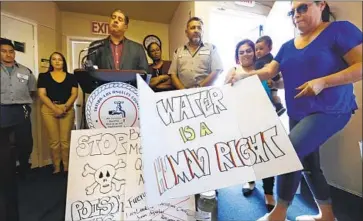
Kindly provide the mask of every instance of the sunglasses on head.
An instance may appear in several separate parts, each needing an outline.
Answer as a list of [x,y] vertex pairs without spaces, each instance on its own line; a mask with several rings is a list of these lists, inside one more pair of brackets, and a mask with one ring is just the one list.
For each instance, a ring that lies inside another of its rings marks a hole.
[[294,17],[296,12],[300,14],[306,13],[311,3],[307,4],[302,4],[297,7],[298,8],[292,9],[292,10],[288,12],[288,16]]

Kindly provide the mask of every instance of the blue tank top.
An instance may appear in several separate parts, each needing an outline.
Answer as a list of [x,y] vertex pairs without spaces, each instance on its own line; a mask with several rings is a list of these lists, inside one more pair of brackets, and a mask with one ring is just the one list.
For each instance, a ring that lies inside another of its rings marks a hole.
[[349,84],[325,89],[317,96],[310,96],[294,99],[299,92],[296,88],[308,81],[336,73],[349,67],[342,57],[349,51],[356,46],[362,43],[362,32],[356,26],[349,22],[345,21],[333,22],[324,30],[308,45],[302,49],[297,49],[293,40],[286,42],[280,49],[275,59],[280,65],[280,70],[284,80],[286,104],[288,116],[295,120],[300,120],[306,116],[316,112],[332,114],[349,113],[357,109],[357,105],[355,101],[355,96],[353,92],[353,85]]

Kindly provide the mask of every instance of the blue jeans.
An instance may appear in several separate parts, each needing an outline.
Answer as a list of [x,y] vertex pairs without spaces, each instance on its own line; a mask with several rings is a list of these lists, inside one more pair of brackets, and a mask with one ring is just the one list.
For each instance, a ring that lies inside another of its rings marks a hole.
[[303,165],[304,169],[303,171],[298,171],[278,176],[277,179],[277,188],[278,202],[288,207],[291,203],[295,194],[303,174],[314,197],[318,204],[331,204],[331,199],[329,189],[330,188],[326,180],[320,167],[319,150],[320,146],[336,133],[344,128],[351,118],[351,114],[331,114],[318,113],[307,116],[300,121],[297,121],[290,119],[290,132],[289,137],[296,152]]

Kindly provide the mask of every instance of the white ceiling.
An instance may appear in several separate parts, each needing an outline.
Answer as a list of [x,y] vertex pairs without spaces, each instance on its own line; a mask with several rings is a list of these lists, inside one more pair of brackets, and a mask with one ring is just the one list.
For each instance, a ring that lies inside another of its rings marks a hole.
[[116,9],[120,9],[128,15],[130,19],[135,20],[139,20],[153,22],[164,23],[169,24],[172,18],[175,11],[181,2],[177,1],[111,1],[113,2],[107,1],[57,1],[55,2],[61,11],[75,12],[76,13],[92,14],[104,16],[109,16]]
[[[120,9],[126,13],[132,20],[140,20],[145,21],[162,23],[169,24],[174,14],[180,3],[180,1],[55,1],[55,2],[61,11],[75,12],[76,13],[92,14],[104,16],[109,16],[112,11],[116,9]],[[274,1],[262,1],[260,0],[255,2],[257,4],[261,4],[270,8],[273,6]]]

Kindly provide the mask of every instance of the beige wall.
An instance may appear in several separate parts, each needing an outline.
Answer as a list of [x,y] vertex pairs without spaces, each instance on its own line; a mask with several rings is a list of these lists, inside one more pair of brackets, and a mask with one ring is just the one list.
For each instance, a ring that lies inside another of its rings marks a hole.
[[[91,33],[91,21],[99,21],[108,22],[109,17],[105,16],[101,16],[68,12],[61,12],[62,36],[63,34],[62,40],[63,52],[67,52],[67,36],[85,37],[92,38],[104,38],[108,36],[96,35]],[[129,28],[126,33],[125,36],[130,39],[139,43],[142,44],[145,37],[150,34],[154,34],[160,38],[162,42],[162,51],[169,52],[169,34],[169,25],[165,24],[135,20],[130,20],[129,24]],[[170,58],[168,53],[163,53],[162,58],[167,60]]]
[[170,38],[169,44],[170,52],[169,50],[170,56],[171,60],[172,59],[174,51],[179,47],[183,45],[187,42],[187,37],[186,39],[185,32],[186,22],[188,21],[189,17],[193,17],[195,14],[195,10],[194,8],[195,2],[190,1],[188,2],[181,2],[178,7],[174,14],[174,15],[170,23],[169,30],[169,40]]
[[[1,11],[33,22],[37,24],[37,32],[38,40],[37,38],[38,48],[38,67],[41,67],[40,62],[41,58],[49,58],[50,54],[61,47],[60,34],[57,23],[57,17],[60,13],[55,3],[51,2],[1,2]],[[39,110],[40,104],[38,99],[33,107],[32,116],[32,121],[34,145],[34,149],[32,159],[33,167],[42,166],[50,163],[46,133],[43,129]],[[43,72],[46,69],[41,68],[35,71]]]
[[[354,90],[359,108],[355,115],[354,115],[345,129],[327,142],[321,150],[321,157],[322,167],[329,183],[332,185],[360,196],[362,196],[362,160],[358,143],[358,141],[362,140],[362,82],[354,83]],[[348,20],[355,24],[362,30],[362,2],[330,2],[332,9],[338,20]]]

